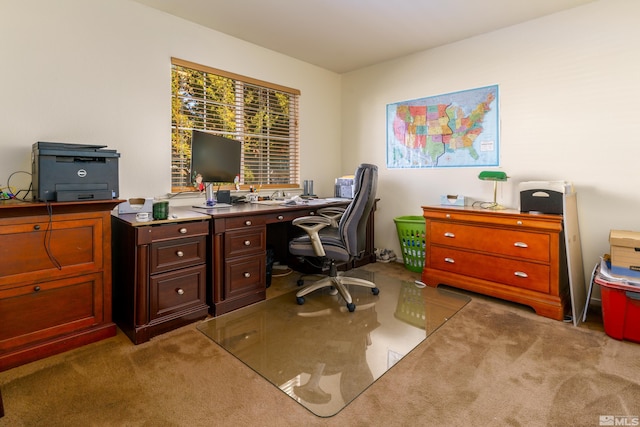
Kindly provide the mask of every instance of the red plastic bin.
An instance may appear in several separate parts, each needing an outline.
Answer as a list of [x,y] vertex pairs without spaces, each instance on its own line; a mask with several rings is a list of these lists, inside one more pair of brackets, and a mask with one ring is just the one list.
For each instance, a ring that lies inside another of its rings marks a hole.
[[601,277],[597,277],[593,280],[601,286],[601,291],[602,313],[605,333],[613,338],[621,340],[627,340],[640,343],[640,287],[626,284],[608,281]]

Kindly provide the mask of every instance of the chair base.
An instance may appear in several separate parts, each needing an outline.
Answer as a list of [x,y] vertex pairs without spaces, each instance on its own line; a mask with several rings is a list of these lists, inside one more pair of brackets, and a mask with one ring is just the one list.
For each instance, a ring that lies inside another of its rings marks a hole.
[[346,285],[353,285],[366,287],[371,289],[374,295],[379,295],[379,290],[373,282],[360,278],[345,276],[341,273],[335,273],[335,275],[327,276],[299,290],[296,294],[296,299],[298,304],[301,305],[305,302],[304,296],[319,289],[330,287],[335,288],[345,301],[347,309],[351,312],[355,311],[355,306],[352,297]]

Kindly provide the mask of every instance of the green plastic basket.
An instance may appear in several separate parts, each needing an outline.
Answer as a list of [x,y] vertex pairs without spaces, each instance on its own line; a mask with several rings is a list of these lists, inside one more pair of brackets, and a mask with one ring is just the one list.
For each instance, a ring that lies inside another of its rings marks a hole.
[[401,216],[394,219],[396,226],[405,267],[409,270],[415,272],[422,272],[424,266],[425,256],[425,240],[426,234],[424,217],[420,216]]

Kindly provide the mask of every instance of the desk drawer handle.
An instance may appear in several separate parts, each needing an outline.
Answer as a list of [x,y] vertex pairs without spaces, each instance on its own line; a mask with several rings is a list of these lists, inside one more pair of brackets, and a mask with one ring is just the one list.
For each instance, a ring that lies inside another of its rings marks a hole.
[[246,220],[245,223],[246,226],[250,226],[252,225],[252,221],[250,220]]
[[177,290],[176,288],[176,293],[179,295],[184,295],[185,292],[184,291],[182,288],[178,288]]
[[185,228],[180,228],[179,231],[180,234],[185,234],[187,233],[187,229]]
[[243,273],[243,276],[246,278],[250,278],[251,276],[252,275],[248,272],[244,272],[246,273]]
[[516,276],[522,278],[527,278],[528,276],[525,272],[517,271],[513,274]]
[[528,248],[528,244],[527,244],[523,242],[515,242],[514,245],[515,247],[524,248]]
[[176,254],[178,257],[182,257],[184,256],[184,252],[179,250],[179,251],[176,252]]
[[33,288],[34,292],[38,292],[42,289],[41,288],[40,286],[36,286]]
[[249,240],[245,240],[244,243],[245,246],[249,246],[251,245],[251,241]]
[[282,215],[278,215],[277,219],[279,220],[283,220],[284,218],[284,216]]
[[450,238],[455,238],[455,234],[451,232],[445,232],[444,235],[445,237]]
[[37,224],[33,226],[33,229],[37,231],[40,230],[41,226],[40,228],[40,225]]
[[451,264],[455,263],[455,260],[453,258],[447,257],[443,259],[445,260],[444,261],[448,263],[453,263]]

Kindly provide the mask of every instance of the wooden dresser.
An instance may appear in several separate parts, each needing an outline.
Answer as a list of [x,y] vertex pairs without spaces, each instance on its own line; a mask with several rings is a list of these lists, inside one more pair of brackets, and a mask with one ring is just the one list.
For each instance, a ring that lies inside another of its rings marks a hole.
[[2,262],[0,273],[0,371],[116,335],[116,325],[112,322],[111,297],[111,234],[110,211],[122,200],[105,200],[101,201],[46,203],[10,200],[0,202],[0,258]]
[[114,278],[113,295],[114,320],[135,345],[142,343],[157,335],[206,317],[209,309],[206,301],[207,267],[209,231],[209,216],[191,211],[172,209],[178,218],[159,221],[137,222],[134,214],[112,215],[113,239],[113,274]]
[[422,281],[430,286],[447,285],[531,306],[540,315],[562,321],[564,316],[569,292],[563,233],[562,215],[536,215],[510,210],[491,210],[467,207],[455,207],[423,206],[423,212],[426,222],[426,253]]

